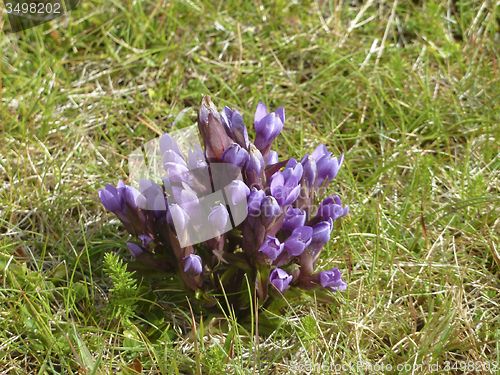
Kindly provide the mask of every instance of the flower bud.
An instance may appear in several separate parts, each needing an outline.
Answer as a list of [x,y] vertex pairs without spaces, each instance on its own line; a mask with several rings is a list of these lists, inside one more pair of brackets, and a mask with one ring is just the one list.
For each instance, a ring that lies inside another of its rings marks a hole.
[[244,124],[242,116],[237,109],[232,110],[228,107],[225,107],[221,114],[221,118],[222,122],[225,127],[228,134],[232,139],[242,147],[246,149],[249,145],[248,133],[245,125]]
[[324,221],[317,224],[313,226],[313,231],[312,240],[308,248],[308,250],[311,254],[314,259],[319,251],[330,239],[331,234],[333,226],[333,222],[330,218],[328,221]]
[[136,258],[140,256],[143,252],[143,249],[139,245],[129,242],[127,242],[128,249],[134,258]]
[[249,159],[246,163],[245,168],[247,172],[248,173],[253,171],[259,178],[262,174],[262,172],[265,166],[263,158],[261,152],[252,144],[250,144],[250,148]]
[[266,196],[262,201],[260,206],[261,212],[261,216],[262,224],[267,228],[273,225],[278,217],[281,215],[281,209],[278,203],[274,197],[270,196]]
[[222,123],[217,109],[208,95],[204,95],[198,113],[198,127],[204,142],[206,158],[210,161],[220,161],[220,158],[225,149],[233,142],[227,133]]
[[266,240],[264,242],[257,252],[259,252],[263,253],[266,257],[273,261],[280,255],[283,250],[284,245],[280,243],[278,239],[270,236],[267,236]]
[[347,289],[347,283],[341,279],[341,274],[337,267],[335,267],[330,271],[322,271],[318,273],[318,278],[319,284],[333,292],[338,290],[343,291]]
[[302,164],[304,169],[303,178],[303,180],[308,190],[311,190],[314,185],[316,179],[317,173],[317,166],[316,162],[312,156],[310,155],[306,155],[302,160]]
[[272,142],[280,133],[284,125],[285,116],[283,107],[280,108],[273,113],[267,114],[267,107],[261,102],[259,102],[255,113],[255,121],[254,123],[256,132],[255,145],[266,157],[269,152]]
[[227,229],[227,225],[229,221],[229,214],[225,206],[221,204],[211,208],[209,216],[208,214],[208,219],[215,229],[220,233],[225,233]]
[[298,208],[294,208],[289,206],[286,211],[282,227],[283,233],[292,233],[296,228],[304,225],[306,218],[306,213]]
[[311,243],[313,234],[313,228],[308,226],[302,226],[297,228],[293,231],[291,235],[284,243],[285,244],[284,248],[289,256],[299,256],[310,243]]
[[233,164],[241,168],[246,164],[249,159],[249,155],[247,151],[239,145],[233,142],[229,147],[225,149],[221,156],[222,162]]
[[323,155],[317,162],[317,172],[316,187],[321,187],[326,179],[326,185],[335,178],[339,171],[344,159],[343,153],[338,160],[336,157],[331,158],[328,154]]
[[275,268],[270,274],[270,282],[281,292],[283,292],[289,285],[293,277],[283,270],[279,268]]
[[184,262],[184,272],[190,276],[194,277],[195,276],[199,275],[202,271],[202,261],[200,256],[193,254],[191,254],[183,258]]
[[321,203],[318,209],[317,217],[321,218],[321,220],[326,221],[331,218],[333,221],[346,215],[350,211],[348,206],[343,207],[340,199],[336,194],[335,196],[326,198]]

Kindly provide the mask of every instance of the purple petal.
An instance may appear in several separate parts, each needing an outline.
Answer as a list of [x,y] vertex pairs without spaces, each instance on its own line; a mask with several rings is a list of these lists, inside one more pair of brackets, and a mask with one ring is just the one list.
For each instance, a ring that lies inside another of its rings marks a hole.
[[219,232],[220,233],[224,233],[226,230],[227,224],[229,220],[229,214],[225,206],[224,206],[220,204],[216,206],[211,208],[211,211],[209,215],[208,214],[208,219],[211,223]]
[[225,188],[229,193],[230,198],[233,205],[237,205],[240,202],[247,198],[250,194],[250,190],[246,184],[243,181],[239,180],[233,180],[231,184],[230,184]]
[[184,268],[184,272],[189,275],[191,276],[195,276],[199,275],[202,271],[202,261],[200,256],[193,254],[191,254],[186,257],[182,258],[185,260]]
[[168,134],[163,134],[160,138],[160,149],[163,156],[168,150],[171,150],[178,154],[181,157],[183,157],[183,154],[181,150],[175,140]]
[[255,116],[254,115],[255,122],[258,122],[267,115],[267,108],[265,104],[261,102],[259,102],[256,109]]
[[284,107],[280,107],[275,111],[276,117],[280,119],[283,125],[284,125],[285,121],[285,111]]
[[290,283],[293,277],[281,269],[279,268],[275,268],[270,274],[270,282],[281,292],[282,292],[287,288]]
[[328,154],[328,151],[325,145],[323,144],[321,144],[314,150],[311,156],[316,162],[322,157],[327,154]]
[[133,256],[136,258],[142,254],[143,253],[143,249],[138,245],[130,242],[127,242],[128,249],[132,255]]
[[276,151],[270,151],[270,152],[267,159],[267,165],[272,165],[278,163],[278,155]]

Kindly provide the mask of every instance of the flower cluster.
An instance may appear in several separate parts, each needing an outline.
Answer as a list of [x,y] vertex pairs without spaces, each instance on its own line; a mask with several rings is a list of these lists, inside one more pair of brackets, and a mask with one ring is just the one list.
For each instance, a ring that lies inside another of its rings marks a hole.
[[252,144],[239,110],[226,107],[220,113],[207,95],[202,100],[198,113],[198,128],[203,141],[204,151],[200,146],[191,147],[186,156],[171,135],[165,134],[159,140],[162,167],[166,174],[159,183],[141,179],[138,190],[119,181],[116,187],[108,184],[98,193],[102,204],[119,218],[127,231],[137,239],[127,244],[131,254],[152,269],[178,274],[180,283],[203,305],[210,306],[217,302],[209,295],[224,292],[229,296],[236,296],[232,302],[240,308],[246,308],[248,295],[242,296],[248,278],[255,286],[257,294],[262,301],[288,292],[345,290],[347,285],[337,268],[318,272],[315,269],[323,247],[330,239],[334,222],[348,213],[348,206],[344,206],[337,195],[325,198],[315,205],[328,184],[336,177],[343,162],[343,154],[337,159],[323,144],[297,162],[293,157],[279,162],[277,153],[271,149],[273,142],[282,130],[285,122],[284,107],[270,113],[262,102],[257,105],[254,121],[256,137]]

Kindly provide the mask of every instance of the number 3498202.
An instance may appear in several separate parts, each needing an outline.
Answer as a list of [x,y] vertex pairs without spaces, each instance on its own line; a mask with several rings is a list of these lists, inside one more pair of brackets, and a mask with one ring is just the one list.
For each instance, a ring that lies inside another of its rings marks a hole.
[[50,3],[20,3],[14,4],[10,3],[6,3],[5,6],[7,13],[20,14],[24,14],[28,13],[33,14],[42,14],[57,13],[57,14],[61,13],[61,3],[53,3],[55,4]]

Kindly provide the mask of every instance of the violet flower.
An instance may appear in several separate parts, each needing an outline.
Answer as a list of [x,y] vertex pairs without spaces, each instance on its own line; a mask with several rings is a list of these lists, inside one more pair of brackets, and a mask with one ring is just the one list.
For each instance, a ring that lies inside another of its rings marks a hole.
[[208,165],[202,150],[201,149],[198,145],[194,145],[196,146],[190,148],[188,152],[188,165],[190,170],[204,170]]
[[182,233],[186,232],[190,218],[188,214],[180,205],[176,204],[169,205],[169,210],[167,213],[167,222],[172,225],[175,229],[178,236],[181,236]]
[[289,256],[299,256],[310,243],[311,243],[313,235],[313,228],[308,226],[302,226],[296,228],[292,233],[289,238],[286,239],[284,243],[284,248]]
[[119,180],[117,188],[110,184],[106,184],[104,189],[98,191],[99,198],[104,207],[118,216],[121,221],[129,222],[126,211],[123,190],[125,185]]
[[265,194],[263,190],[257,190],[256,188],[252,188],[252,190],[248,198],[248,199],[247,203],[249,216],[253,217],[257,217],[261,215],[261,211],[260,209],[263,198],[264,200]]
[[324,184],[325,180],[327,184],[336,177],[339,171],[344,159],[343,153],[338,159],[335,157],[331,157],[331,152],[321,157],[317,162],[317,172],[316,187],[320,187]]
[[232,110],[228,107],[225,107],[221,113],[221,119],[224,126],[228,135],[237,143],[243,148],[247,149],[249,145],[248,133],[243,121],[243,118],[238,110]]
[[174,139],[168,134],[163,134],[160,138],[160,149],[162,154],[162,158],[166,152],[171,151],[175,152],[179,157],[183,158],[183,154],[180,148]]
[[[347,283],[343,281],[337,267],[327,271],[315,270],[323,248],[330,239],[334,221],[348,214],[349,206],[343,206],[340,198],[336,195],[326,198],[322,196],[322,188],[338,175],[345,155],[334,157],[325,145],[320,145],[301,159],[287,158],[280,163],[272,144],[284,127],[285,111],[281,107],[271,114],[262,102],[257,105],[254,118],[256,138],[251,143],[240,111],[226,107],[220,113],[208,96],[204,96],[198,111],[198,127],[204,147],[195,146],[190,148],[186,157],[172,136],[165,134],[159,140],[160,166],[168,173],[157,177],[163,180],[163,186],[149,180],[139,180],[139,190],[119,182],[116,187],[108,184],[98,194],[105,208],[115,213],[125,228],[137,240],[126,243],[130,253],[140,262],[152,269],[179,275],[190,298],[207,308],[213,307],[217,302],[215,296],[227,292],[228,303],[239,308],[247,306],[247,302],[239,292],[244,275],[248,275],[262,303],[268,299],[270,282],[283,294],[291,285],[306,291],[325,288],[333,292],[346,289]],[[221,280],[224,289],[217,284],[213,280]],[[323,292],[316,296],[327,300]],[[271,298],[278,298],[277,293],[270,293]],[[318,199],[322,202],[314,213]],[[197,252],[204,256],[205,266]],[[263,306],[274,306],[267,301]]]
[[267,107],[261,102],[259,102],[255,113],[255,121],[254,123],[256,132],[255,145],[265,157],[269,152],[273,140],[279,135],[284,125],[285,117],[285,112],[283,107],[279,108],[275,112],[267,114]]
[[246,199],[250,194],[250,190],[246,184],[243,181],[239,180],[233,180],[231,184],[228,185],[225,189],[229,194],[230,199],[233,204],[234,205],[236,205],[240,202]]
[[266,227],[270,227],[275,223],[277,218],[281,215],[281,208],[275,198],[271,196],[266,196],[262,201],[260,206],[261,212],[261,216],[262,224]]
[[229,214],[225,206],[220,204],[211,208],[211,212],[208,216],[208,220],[212,225],[218,232],[219,234],[223,233],[227,231],[227,225],[229,221]]
[[147,205],[145,197],[136,189],[130,186],[125,185],[122,181],[119,181],[116,187],[106,183],[105,189],[99,191],[98,193],[102,204],[119,218],[127,231],[131,234],[136,236],[144,233],[146,229],[145,216],[139,207],[144,207]]
[[143,235],[139,235],[138,237],[141,241],[144,248],[149,249],[151,243],[153,243],[153,239],[149,236],[144,234]]
[[318,273],[319,283],[324,287],[328,289],[333,292],[336,292],[337,290],[344,291],[347,287],[347,283],[341,279],[341,274],[337,267],[335,267],[330,271],[322,271]]
[[263,157],[261,153],[254,145],[250,143],[249,150],[249,160],[246,162],[245,167],[247,174],[254,173],[256,177],[253,177],[256,181],[259,180],[263,170],[264,170],[265,165]]
[[298,227],[303,226],[306,220],[306,213],[298,208],[294,208],[291,206],[289,206],[286,211],[283,223],[281,228],[283,232],[288,234],[292,233],[294,229]]
[[233,142],[229,147],[225,149],[221,156],[222,162],[233,164],[241,168],[246,164],[249,159],[249,155],[247,151],[238,144]]
[[190,276],[194,277],[195,276],[199,275],[202,271],[202,261],[200,256],[193,254],[191,254],[183,258],[184,262],[184,272]]
[[334,221],[348,214],[349,210],[348,206],[343,207],[340,199],[336,194],[335,196],[324,199],[319,206],[317,215],[321,220],[326,221],[330,218]]
[[323,247],[330,239],[331,234],[333,226],[333,222],[331,218],[327,221],[323,221],[313,226],[313,233],[311,242],[309,248],[310,252],[315,253]]
[[139,245],[129,242],[127,242],[128,249],[134,258],[136,258],[140,256],[144,251],[143,250]]
[[277,172],[274,176],[270,185],[271,194],[275,197],[279,204],[283,207],[292,204],[296,200],[299,195],[300,191],[300,185],[298,185],[299,180],[293,172],[287,173],[288,178],[286,180],[284,172]]
[[308,191],[310,191],[313,187],[315,183],[318,171],[317,170],[317,166],[316,161],[315,161],[313,156],[309,155],[307,155],[302,159],[301,163],[303,166],[303,172],[305,186],[307,187]]
[[266,240],[264,242],[257,252],[259,252],[263,254],[268,258],[273,261],[281,254],[283,250],[284,244],[281,244],[279,240],[275,237],[267,236]]
[[281,292],[283,292],[289,285],[292,280],[292,275],[289,275],[288,273],[283,270],[279,268],[276,268],[271,271],[269,281]]

